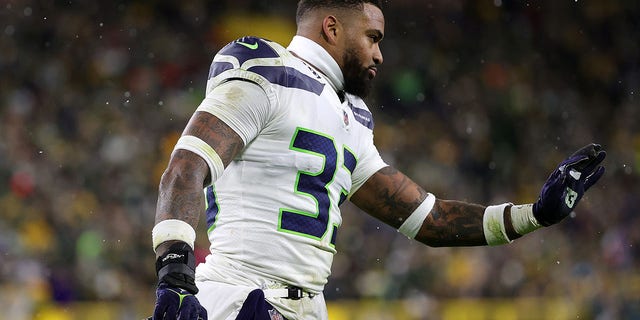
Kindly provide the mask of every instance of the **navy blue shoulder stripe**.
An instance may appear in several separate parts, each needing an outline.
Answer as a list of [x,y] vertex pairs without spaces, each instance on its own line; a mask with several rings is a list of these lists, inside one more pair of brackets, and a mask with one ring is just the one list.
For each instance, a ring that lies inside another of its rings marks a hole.
[[[280,85],[285,87],[296,88],[311,92],[319,96],[323,92],[324,85],[315,79],[306,75],[295,69],[290,67],[276,66],[254,66],[248,69],[248,70],[256,73],[262,76],[272,83]],[[211,66],[209,74],[209,79],[214,77],[225,71],[233,68],[233,64],[226,62],[214,62]]]
[[296,88],[311,92],[317,95],[321,94],[324,88],[324,84],[309,76],[299,71],[294,68],[282,66],[254,66],[248,69],[248,70],[256,73],[266,78],[269,82],[290,88]]
[[347,102],[352,111],[357,122],[361,123],[361,124],[370,129],[373,130],[374,126],[374,122],[372,113],[369,111],[364,109],[356,108],[351,102]]

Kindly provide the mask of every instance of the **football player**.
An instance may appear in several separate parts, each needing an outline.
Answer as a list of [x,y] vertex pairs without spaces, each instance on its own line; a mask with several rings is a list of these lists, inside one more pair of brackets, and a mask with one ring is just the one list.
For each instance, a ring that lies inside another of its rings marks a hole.
[[[327,313],[323,293],[336,249],[335,242],[342,221],[339,205],[347,200],[407,236],[430,246],[472,246],[505,244],[539,228],[560,222],[574,209],[586,190],[602,176],[605,153],[598,144],[589,144],[562,162],[547,180],[537,201],[533,204],[515,205],[508,203],[486,206],[438,198],[383,161],[373,142],[373,121],[371,113],[363,101],[383,59],[379,45],[384,36],[385,22],[379,1],[337,0],[300,0],[297,9],[297,33],[287,47],[261,38],[247,37],[231,42],[216,54],[210,68],[205,97],[192,116],[176,145],[160,183],[155,226],[152,232],[153,247],[157,255],[156,268],[159,279],[154,319],[327,319]],[[211,252],[196,269],[193,251],[196,223],[205,211]]]

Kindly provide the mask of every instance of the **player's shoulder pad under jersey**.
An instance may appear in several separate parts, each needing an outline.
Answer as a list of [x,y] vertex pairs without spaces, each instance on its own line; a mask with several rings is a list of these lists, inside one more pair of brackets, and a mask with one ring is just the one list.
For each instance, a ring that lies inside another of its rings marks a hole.
[[[252,59],[267,58],[277,58],[281,55],[269,44],[271,41],[265,39],[248,36],[233,41],[228,44],[217,53],[218,56],[230,56],[236,58],[239,66],[245,62]],[[211,68],[209,78],[214,77],[223,72],[234,67],[232,63],[228,62],[224,63],[214,63]]]
[[[319,95],[321,94],[324,88],[324,84],[312,77],[282,62],[276,63],[269,63],[268,60],[278,60],[290,55],[286,49],[277,43],[264,39],[255,37],[247,36],[231,42],[221,49],[217,54],[211,66],[209,74],[209,79],[213,78],[230,69],[239,68],[258,74],[271,83],[285,87],[301,89]],[[255,59],[258,62],[244,63]]]

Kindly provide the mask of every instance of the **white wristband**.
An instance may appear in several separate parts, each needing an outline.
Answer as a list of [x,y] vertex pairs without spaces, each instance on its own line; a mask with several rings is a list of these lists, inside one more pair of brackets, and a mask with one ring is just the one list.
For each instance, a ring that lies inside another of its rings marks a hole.
[[527,204],[523,205],[515,205],[511,207],[510,211],[511,217],[511,221],[515,231],[519,234],[523,235],[531,232],[542,227],[542,226],[533,215],[532,204]]
[[415,238],[421,227],[424,221],[432,209],[435,203],[436,197],[429,192],[424,200],[413,212],[403,223],[399,228],[398,231],[406,236],[411,239]]
[[196,236],[194,228],[184,221],[175,219],[168,219],[162,221],[155,225],[152,231],[152,240],[154,252],[160,244],[166,241],[175,240],[182,241],[190,245],[193,250]]
[[504,223],[504,211],[507,206],[512,206],[511,202],[503,204],[486,207],[483,218],[483,228],[485,239],[488,245],[492,246],[506,244],[511,242],[507,235]]

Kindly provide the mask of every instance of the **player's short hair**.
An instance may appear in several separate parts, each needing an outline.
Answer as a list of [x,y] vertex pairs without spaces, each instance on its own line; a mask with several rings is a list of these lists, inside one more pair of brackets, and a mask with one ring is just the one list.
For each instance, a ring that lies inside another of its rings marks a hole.
[[316,9],[325,8],[340,9],[363,10],[364,4],[368,3],[374,5],[379,8],[382,9],[380,0],[312,0],[300,0],[298,3],[296,15],[296,23],[300,24],[300,22],[307,13]]

